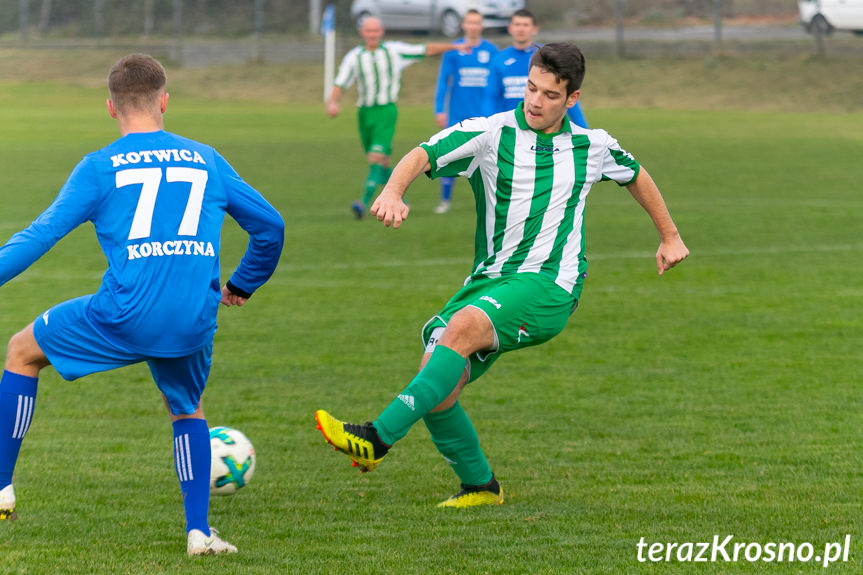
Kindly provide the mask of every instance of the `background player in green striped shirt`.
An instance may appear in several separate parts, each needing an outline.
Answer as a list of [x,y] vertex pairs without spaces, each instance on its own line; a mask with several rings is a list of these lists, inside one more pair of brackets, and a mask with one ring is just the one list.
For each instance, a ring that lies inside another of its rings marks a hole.
[[486,118],[468,119],[435,135],[402,159],[370,211],[387,226],[399,227],[410,211],[402,199],[405,190],[423,171],[434,177],[462,175],[469,179],[477,203],[477,223],[474,267],[463,288],[424,326],[422,334],[426,348],[420,372],[374,422],[359,425],[341,422],[322,410],[315,413],[319,428],[330,443],[351,457],[364,472],[375,468],[395,442],[405,436],[414,423],[423,419],[436,446],[461,480],[462,490],[439,506],[456,507],[503,503],[503,493],[483,454],[474,427],[457,400],[465,385],[481,376],[502,353],[544,343],[562,331],[577,304],[585,276],[584,205],[592,183],[610,179],[627,188],[651,218],[661,238],[655,261],[660,275],[684,259],[689,254],[650,175],[606,131],[582,129],[567,118],[565,112],[577,102],[584,73],[584,57],[574,44],[562,43],[539,47],[531,60],[524,101],[516,109]]
[[357,219],[363,218],[370,200],[378,186],[385,183],[389,174],[389,161],[397,117],[396,103],[401,89],[402,73],[405,68],[427,56],[435,56],[450,50],[459,49],[459,45],[438,43],[416,44],[388,41],[382,42],[384,31],[381,21],[374,17],[368,17],[363,20],[360,30],[364,43],[350,50],[342,60],[334,82],[334,87],[327,101],[327,112],[330,117],[336,117],[340,111],[340,100],[344,91],[356,82],[358,95],[357,101],[359,130],[362,144],[369,164],[369,173],[364,183],[362,200],[351,205]]

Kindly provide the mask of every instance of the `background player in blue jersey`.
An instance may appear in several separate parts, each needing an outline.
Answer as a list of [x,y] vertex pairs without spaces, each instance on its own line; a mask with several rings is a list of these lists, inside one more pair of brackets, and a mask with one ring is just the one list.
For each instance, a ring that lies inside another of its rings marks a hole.
[[[483,116],[489,116],[501,112],[512,110],[523,100],[526,87],[530,61],[536,49],[534,42],[538,29],[534,15],[528,9],[520,9],[512,15],[508,30],[512,38],[512,45],[498,52],[492,62],[483,102]],[[566,113],[577,126],[589,128],[579,101]]]
[[[470,50],[447,52],[442,58],[435,98],[435,114],[438,127],[445,128],[454,125],[465,119],[482,115],[482,104],[492,58],[499,51],[494,44],[482,38],[483,26],[483,18],[479,11],[472,9],[465,14],[461,25],[465,36],[454,43],[470,47]],[[441,200],[434,213],[444,214],[449,210],[455,178],[441,178]]]
[[[15,497],[11,481],[20,446],[32,420],[39,371],[51,364],[65,380],[145,361],[165,399],[173,425],[176,471],[182,492],[187,526],[187,552],[191,555],[237,551],[208,527],[210,440],[200,401],[209,372],[218,305],[241,305],[271,276],[280,257],[285,226],[279,213],[212,148],[163,130],[163,115],[167,106],[166,75],[161,63],[147,55],[133,54],[118,61],[110,71],[108,111],[117,121],[122,137],[107,147],[86,156],[73,171],[53,203],[29,227],[13,236],[0,250],[0,287],[27,268],[64,236],[84,222],[91,221],[109,266],[96,293],[67,301],[46,311],[10,340],[0,387],[0,519],[15,519]],[[225,214],[230,214],[251,237],[241,263],[221,290],[219,276],[220,234]]]

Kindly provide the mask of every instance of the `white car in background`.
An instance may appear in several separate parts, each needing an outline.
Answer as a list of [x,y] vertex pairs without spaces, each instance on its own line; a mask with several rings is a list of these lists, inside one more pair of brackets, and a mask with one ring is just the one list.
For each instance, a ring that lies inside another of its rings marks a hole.
[[800,0],[798,4],[800,22],[809,33],[831,34],[834,30],[852,31],[856,34],[863,34],[863,0]]
[[374,16],[381,19],[386,30],[390,30],[439,32],[449,37],[458,36],[461,32],[461,20],[469,9],[476,9],[483,15],[485,28],[507,28],[511,16],[514,12],[525,7],[525,0],[353,0],[351,8],[351,16],[358,26],[366,16]]

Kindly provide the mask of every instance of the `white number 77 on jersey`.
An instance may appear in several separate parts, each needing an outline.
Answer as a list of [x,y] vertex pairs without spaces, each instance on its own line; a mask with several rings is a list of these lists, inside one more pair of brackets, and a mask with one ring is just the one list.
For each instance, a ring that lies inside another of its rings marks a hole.
[[[162,168],[140,168],[117,171],[115,179],[117,188],[138,184],[143,184],[128,238],[130,240],[149,237],[151,233],[151,226],[158,192],[162,177]],[[179,236],[196,236],[204,194],[208,177],[208,171],[198,169],[181,167],[166,167],[165,174],[166,182],[187,182],[191,184],[190,192],[185,211],[178,230]]]

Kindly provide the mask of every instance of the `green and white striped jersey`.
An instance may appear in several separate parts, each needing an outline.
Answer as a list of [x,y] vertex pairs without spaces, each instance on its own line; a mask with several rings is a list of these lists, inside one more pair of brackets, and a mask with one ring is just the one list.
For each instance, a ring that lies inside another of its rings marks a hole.
[[584,223],[585,200],[593,183],[610,179],[622,186],[631,183],[638,175],[640,164],[604,130],[580,128],[565,117],[562,131],[552,134],[538,133],[527,126],[521,103],[516,109],[486,118],[471,118],[440,132],[421,145],[427,152],[431,166],[430,177],[463,176],[468,178],[475,195],[477,214],[474,267],[471,276],[499,277],[519,273],[540,273],[550,277],[562,288],[579,298],[587,267],[585,254]]
[[402,42],[382,42],[379,48],[371,51],[366,50],[364,46],[358,46],[349,51],[342,60],[334,84],[344,90],[356,82],[358,91],[357,107],[364,107],[394,103],[398,100],[401,87],[402,71],[409,66],[425,57],[427,47],[423,44],[410,44]]

